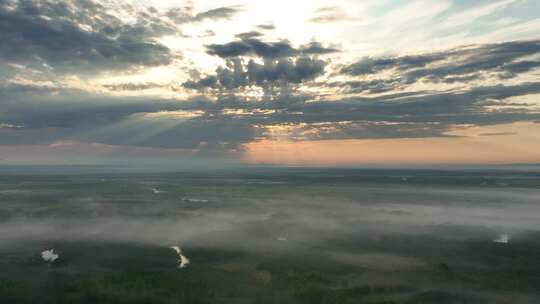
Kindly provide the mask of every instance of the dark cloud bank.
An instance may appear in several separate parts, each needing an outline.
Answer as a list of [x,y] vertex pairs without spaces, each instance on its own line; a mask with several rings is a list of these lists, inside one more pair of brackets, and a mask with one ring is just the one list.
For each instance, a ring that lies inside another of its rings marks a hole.
[[157,38],[167,35],[181,35],[180,24],[209,20],[231,19],[241,9],[233,7],[222,7],[195,14],[192,7],[174,8],[164,12],[159,11],[152,7],[144,8],[137,8],[124,4],[120,9],[124,14],[128,13],[134,21],[127,22],[120,19],[114,13],[118,11],[95,1],[87,0],[53,1],[19,1],[1,0],[0,5],[0,60],[6,62],[49,67],[56,72],[68,72],[76,74],[93,73],[103,71],[165,65],[181,55],[173,52],[164,45],[158,42]]
[[325,68],[328,62],[318,57],[339,52],[336,48],[323,46],[320,42],[313,42],[295,48],[288,40],[266,42],[258,38],[264,34],[256,31],[240,33],[236,36],[240,39],[224,44],[212,44],[207,46],[208,54],[218,56],[226,61],[226,66],[218,68],[214,75],[209,75],[202,78],[188,81],[183,84],[185,88],[207,93],[228,93],[232,90],[256,86],[262,88],[266,99],[290,97],[291,89],[300,84],[317,78],[325,73]]
[[392,77],[337,83],[333,84],[349,87],[355,92],[383,92],[402,88],[420,81],[431,83],[466,83],[473,80],[479,80],[491,77],[502,79],[512,78],[540,67],[540,59],[527,59],[527,57],[540,54],[540,43],[537,39],[532,41],[519,41],[494,44],[467,46],[440,52],[406,56],[378,58],[364,57],[360,60],[341,69],[341,73],[353,76],[365,77],[376,75],[382,72],[391,72]]
[[84,73],[90,70],[124,69],[133,66],[151,66],[167,64],[171,61],[173,55],[169,49],[155,41],[154,37],[168,33],[173,33],[174,29],[171,25],[142,12],[137,13],[137,23],[128,25],[108,12],[107,8],[96,2],[88,1],[1,1],[0,6],[0,55],[2,60],[24,64],[46,64],[57,70]]

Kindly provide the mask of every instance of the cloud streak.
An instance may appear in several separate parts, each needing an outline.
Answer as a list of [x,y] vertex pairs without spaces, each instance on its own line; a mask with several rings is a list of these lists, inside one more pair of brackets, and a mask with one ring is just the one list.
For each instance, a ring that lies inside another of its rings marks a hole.
[[412,83],[422,79],[433,82],[442,81],[455,81],[460,79],[455,77],[471,77],[462,79],[466,81],[475,78],[472,74],[479,78],[481,74],[494,73],[499,77],[514,77],[518,74],[528,72],[540,67],[540,60],[523,60],[529,56],[536,56],[540,54],[540,40],[531,41],[519,41],[494,44],[467,46],[446,51],[426,54],[383,58],[377,58],[365,57],[358,61],[343,68],[341,72],[354,76],[362,76],[380,73],[386,71],[394,71],[393,75],[403,79],[407,83]]
[[207,52],[211,55],[215,55],[224,58],[229,58],[243,56],[253,56],[268,59],[275,59],[303,55],[320,55],[334,53],[338,52],[338,49],[330,47],[325,47],[321,44],[317,42],[313,42],[295,49],[289,42],[285,40],[274,42],[265,42],[253,37],[243,37],[244,39],[234,41],[224,44],[211,44],[207,46]]

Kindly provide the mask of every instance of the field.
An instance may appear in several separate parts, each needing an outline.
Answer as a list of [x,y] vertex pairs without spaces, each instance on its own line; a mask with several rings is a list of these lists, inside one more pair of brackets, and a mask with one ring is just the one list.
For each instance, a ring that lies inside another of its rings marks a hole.
[[[500,170],[403,170],[262,168],[255,170],[227,170],[215,172],[151,173],[94,172],[30,173],[6,172],[0,175],[0,303],[344,303],[475,303],[540,303],[540,172]],[[178,256],[170,246],[179,246],[190,262],[185,268],[178,268]],[[43,261],[41,252],[52,248],[60,257],[53,262]]]

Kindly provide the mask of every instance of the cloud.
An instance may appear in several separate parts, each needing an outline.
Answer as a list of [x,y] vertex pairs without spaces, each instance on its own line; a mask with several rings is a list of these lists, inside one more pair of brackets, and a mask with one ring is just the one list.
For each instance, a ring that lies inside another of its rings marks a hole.
[[236,149],[240,144],[251,141],[254,136],[253,127],[247,121],[233,121],[221,115],[213,114],[214,105],[202,99],[190,100],[171,100],[146,97],[116,97],[81,91],[42,87],[15,86],[0,91],[0,101],[9,100],[14,102],[3,102],[0,120],[3,124],[25,126],[21,128],[0,128],[0,145],[29,145],[48,144],[60,141],[80,142],[143,147],[195,149],[202,151],[214,150],[227,151]]
[[406,70],[424,67],[429,64],[447,58],[447,54],[441,53],[437,53],[433,54],[415,55],[408,56],[384,58],[373,58],[367,56],[352,64],[347,66],[343,69],[343,72],[355,76],[374,74],[386,70],[391,69]]
[[503,136],[514,135],[519,134],[516,132],[493,132],[489,133],[482,133],[478,135],[480,136]]
[[444,82],[448,83],[463,82],[480,79],[489,74],[501,78],[511,78],[523,73],[527,73],[540,67],[540,61],[526,58],[533,56],[538,56],[540,52],[540,41],[535,39],[530,41],[517,41],[493,44],[466,46],[439,52],[416,55],[380,58],[365,57],[358,61],[343,68],[342,73],[354,76],[370,76],[385,72],[390,72],[393,79],[397,79],[404,84],[412,84],[420,80],[431,82]]
[[538,113],[523,108],[496,112],[485,109],[495,101],[502,101],[508,97],[525,95],[537,93],[540,89],[540,83],[530,83],[512,86],[504,86],[500,85],[474,88],[464,92],[419,92],[415,95],[408,96],[392,95],[373,97],[359,97],[332,103],[312,103],[290,110],[302,111],[302,122],[339,121],[368,121],[379,122],[384,121],[397,124],[420,123],[432,124],[436,128],[443,130],[453,125],[484,125],[504,123],[519,121],[531,121],[537,119]]
[[259,24],[261,25],[257,25],[256,27],[261,30],[274,30],[275,28],[276,27],[272,24]]
[[203,12],[199,13],[195,16],[195,20],[214,19],[230,19],[239,12],[242,10],[238,7],[220,7],[218,8],[213,9]]
[[316,16],[310,19],[309,21],[315,23],[328,23],[337,22],[356,21],[361,20],[361,18],[353,17],[347,14],[343,8],[337,7],[324,7],[316,10]]
[[183,83],[184,88],[202,91],[212,88],[217,88],[218,86],[218,79],[215,75],[211,75],[195,81],[193,80],[189,80]]
[[173,34],[177,30],[174,26],[155,16],[152,12],[131,10],[137,22],[127,23],[118,18],[111,9],[97,2],[91,1],[3,1],[0,6],[0,60],[13,63],[43,65],[48,65],[56,72],[91,73],[109,70],[126,69],[134,67],[168,65],[175,56],[167,47],[157,42],[156,38],[166,34]]
[[255,56],[267,59],[274,59],[301,55],[326,54],[334,53],[339,51],[338,49],[330,47],[325,47],[321,44],[317,42],[313,42],[296,48],[291,45],[289,41],[285,40],[274,42],[264,42],[256,38],[251,37],[223,44],[213,44],[207,45],[207,50],[208,54],[218,56],[222,58],[229,58],[243,56]]
[[156,89],[160,88],[169,87],[169,85],[158,84],[156,83],[146,82],[148,83],[126,83],[110,84],[106,84],[102,86],[112,91],[139,91],[152,89]]
[[223,58],[227,58],[250,55],[254,55],[266,58],[275,58],[291,56],[296,53],[288,41],[271,42],[269,43],[263,42],[255,38],[250,38],[231,42],[224,44],[211,44],[207,46],[207,52],[211,55],[216,55]]
[[191,5],[183,7],[175,7],[171,8],[164,13],[164,15],[175,22],[179,24],[189,23],[200,22],[207,20],[228,20],[241,11],[241,7],[236,6],[230,7],[220,7],[194,14],[194,7]]
[[[337,48],[327,47],[316,41],[295,47],[285,40],[276,42],[266,42],[254,37],[259,36],[260,32],[249,32],[236,35],[241,39],[224,44],[207,45],[208,53],[226,59],[226,66],[217,68],[214,74],[208,75],[202,78],[197,78],[186,81],[182,86],[187,89],[196,90],[200,92],[224,95],[222,94],[238,93],[238,89],[249,89],[254,86],[262,88],[264,92],[264,99],[291,98],[290,93],[299,85],[305,82],[313,80],[325,74],[325,68],[328,62],[316,57],[338,52]],[[262,63],[255,60],[262,59]]]
[[[293,58],[281,58],[278,60],[266,60],[261,64],[252,59],[246,62],[240,58],[230,59],[227,63],[227,67],[219,67],[214,75],[210,75],[198,80],[189,80],[182,84],[184,88],[205,92],[222,93],[237,89],[255,86],[261,87],[265,92],[265,97],[271,99],[275,99],[283,94],[287,95],[290,91],[291,87],[315,79],[324,74],[325,67],[327,62],[312,57],[304,56]],[[279,88],[277,92],[274,89]]]
[[246,32],[235,35],[235,37],[239,38],[243,40],[263,36],[263,33],[256,31],[248,31],[250,32]]
[[366,92],[371,94],[389,92],[397,90],[405,87],[399,79],[374,79],[370,80],[354,80],[338,82],[331,82],[326,85],[333,87],[337,87],[341,89],[346,93],[358,94]]
[[332,47],[327,47],[323,46],[320,42],[314,41],[300,47],[299,52],[299,53],[303,54],[312,55],[321,55],[334,53],[339,52],[339,49]]
[[164,149],[188,149],[210,158],[232,151],[241,153],[242,145],[260,139],[281,137],[293,140],[323,139],[402,138],[442,137],[452,136],[449,132],[458,126],[478,126],[502,124],[524,121],[540,121],[540,114],[525,107],[503,109],[496,111],[488,109],[512,97],[540,93],[540,82],[508,86],[490,86],[473,88],[462,92],[415,92],[372,97],[357,97],[333,101],[301,102],[278,102],[274,100],[251,102],[225,95],[216,102],[204,99],[182,100],[168,100],[152,98],[115,97],[54,88],[32,87],[24,88],[20,86],[7,90],[0,91],[13,102],[3,104],[0,120],[5,124],[24,126],[23,128],[0,128],[0,145],[46,145],[57,142],[88,143],[98,143],[102,145],[159,148]]
[[312,80],[324,73],[325,61],[309,57],[302,56],[295,59],[281,59],[274,64],[271,62],[267,62],[263,64],[258,64],[254,61],[250,60],[247,65],[247,76],[249,83],[261,85],[277,81],[285,81],[289,83],[301,83],[305,81]]

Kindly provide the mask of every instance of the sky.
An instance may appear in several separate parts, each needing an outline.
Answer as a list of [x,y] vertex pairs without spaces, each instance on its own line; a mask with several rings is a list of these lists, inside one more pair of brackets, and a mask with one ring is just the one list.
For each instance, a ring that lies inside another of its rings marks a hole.
[[0,0],[0,165],[41,164],[166,164],[215,166],[234,164],[259,164],[309,166],[355,166],[507,164],[512,163],[540,163],[540,8],[536,0],[342,0],[252,1],[236,0],[192,1]]

